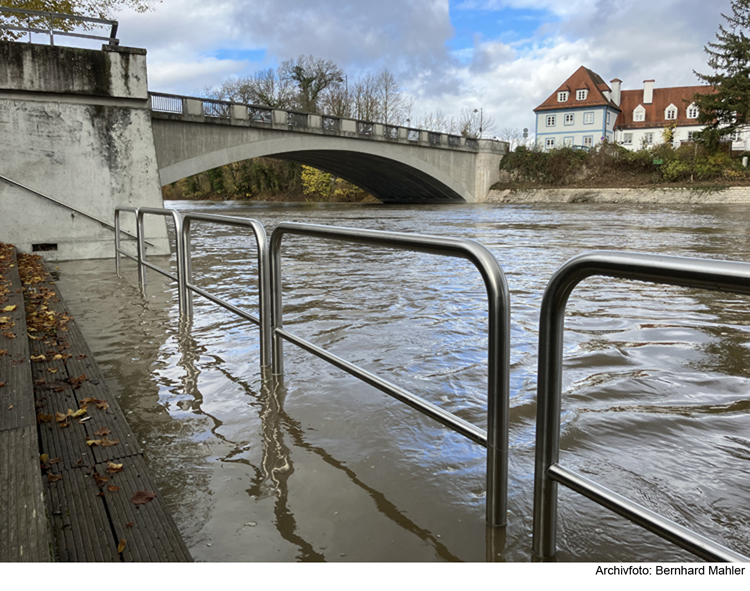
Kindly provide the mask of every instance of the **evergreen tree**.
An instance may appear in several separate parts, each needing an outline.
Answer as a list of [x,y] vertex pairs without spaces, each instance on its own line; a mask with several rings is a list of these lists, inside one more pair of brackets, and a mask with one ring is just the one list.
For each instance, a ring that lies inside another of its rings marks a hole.
[[750,123],[750,36],[750,0],[731,0],[732,15],[721,14],[727,22],[727,26],[720,24],[716,42],[709,42],[704,49],[708,56],[708,66],[714,70],[713,74],[705,74],[695,73],[700,80],[714,87],[715,93],[695,94],[694,101],[700,109],[699,122],[708,124],[702,134],[704,140],[710,146],[715,146],[722,137],[726,136]]

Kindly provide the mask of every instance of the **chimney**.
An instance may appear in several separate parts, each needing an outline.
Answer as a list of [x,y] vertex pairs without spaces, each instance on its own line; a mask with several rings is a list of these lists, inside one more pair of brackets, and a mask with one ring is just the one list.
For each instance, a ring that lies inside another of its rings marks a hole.
[[621,85],[622,81],[616,78],[611,80],[612,92],[612,100],[616,106],[620,107],[621,97]]
[[653,104],[653,96],[654,80],[645,80],[644,83],[643,104]]

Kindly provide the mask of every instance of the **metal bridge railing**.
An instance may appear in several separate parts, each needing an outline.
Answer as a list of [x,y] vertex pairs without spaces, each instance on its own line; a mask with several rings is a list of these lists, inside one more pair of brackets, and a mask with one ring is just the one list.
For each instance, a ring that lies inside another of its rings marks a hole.
[[[50,38],[50,44],[54,46],[54,35],[98,40],[102,40],[113,46],[119,45],[119,41],[116,36],[118,27],[117,21],[60,13],[5,7],[0,7],[0,13],[7,13],[13,15],[20,19],[24,17],[28,20],[46,20],[49,24],[47,28],[31,27],[24,27],[13,25],[0,25],[0,30],[7,30],[32,33],[47,34]],[[111,27],[109,37],[54,30],[54,21],[67,20],[75,22],[107,26]]]
[[[273,230],[270,243],[272,307],[273,311],[273,373],[283,373],[283,339],[288,341],[430,417],[475,442],[487,448],[487,475],[486,520],[491,526],[505,526],[507,519],[508,438],[509,424],[510,299],[507,284],[501,268],[492,254],[477,242],[462,239],[283,222]],[[489,300],[488,341],[488,427],[486,432],[409,392],[283,329],[281,274],[281,248],[283,236],[287,234],[391,248],[467,259],[476,266],[484,280]]]
[[583,254],[570,260],[557,271],[550,281],[544,295],[541,307],[537,407],[535,490],[533,514],[533,551],[539,558],[548,559],[556,554],[557,506],[557,483],[562,484],[648,530],[704,559],[712,561],[746,561],[750,559],[685,528],[559,465],[563,338],[565,308],[570,294],[578,283],[589,276],[603,276],[750,295],[750,264],[723,261],[618,252],[601,251]]

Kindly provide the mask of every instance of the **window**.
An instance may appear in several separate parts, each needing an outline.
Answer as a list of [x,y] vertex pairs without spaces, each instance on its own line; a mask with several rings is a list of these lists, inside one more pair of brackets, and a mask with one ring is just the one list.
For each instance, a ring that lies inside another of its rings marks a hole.
[[546,119],[546,126],[549,127],[554,127],[556,124],[556,116],[554,115],[548,115]]
[[611,112],[607,111],[606,122],[607,125],[609,126],[611,122]]
[[570,136],[564,138],[564,146],[569,147],[571,147],[572,146],[574,141],[574,137]]
[[688,130],[687,139],[689,141],[693,141],[696,139],[694,134],[697,132],[689,131]]
[[584,114],[584,124],[593,124],[594,122],[594,113],[592,112],[587,112],[585,113]]
[[576,93],[576,100],[583,101],[581,100],[586,100],[588,91],[587,89],[578,89]]
[[668,120],[675,120],[677,117],[677,109],[675,106],[671,105],[665,110],[665,119]]
[[687,112],[687,118],[690,119],[697,119],[699,114],[699,110],[697,106],[694,104],[692,104],[688,107]]
[[547,138],[546,141],[545,145],[547,149],[553,149],[555,146],[555,138]]
[[569,96],[569,92],[567,91],[559,91],[557,97],[558,102],[567,102]]
[[731,142],[732,141],[740,141],[740,131],[738,130],[734,130],[730,135]]
[[586,147],[592,147],[593,145],[593,136],[584,136],[583,139],[583,145]]
[[653,132],[649,132],[644,134],[644,140],[645,144],[650,145],[652,145],[654,136]]
[[573,113],[565,114],[565,116],[564,121],[565,125],[573,125],[574,123],[575,118]]
[[630,145],[632,144],[633,134],[631,133],[624,133],[623,138],[623,142],[621,142],[625,145]]
[[634,110],[633,115],[633,121],[636,122],[641,122],[645,121],[645,109],[641,106],[640,105]]

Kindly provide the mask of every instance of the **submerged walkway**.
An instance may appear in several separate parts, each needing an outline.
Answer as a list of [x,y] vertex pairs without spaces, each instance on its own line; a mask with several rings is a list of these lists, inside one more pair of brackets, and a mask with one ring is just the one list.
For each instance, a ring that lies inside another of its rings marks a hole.
[[0,390],[0,428],[2,432],[0,467],[0,500],[4,508],[0,531],[0,561],[40,560],[77,561],[188,561],[193,560],[149,474],[138,442],[104,379],[82,335],[68,312],[40,257],[19,254],[18,263],[10,262],[5,297],[0,291],[0,318],[8,318],[0,328],[0,351],[7,350],[0,358],[0,382],[7,382]]

